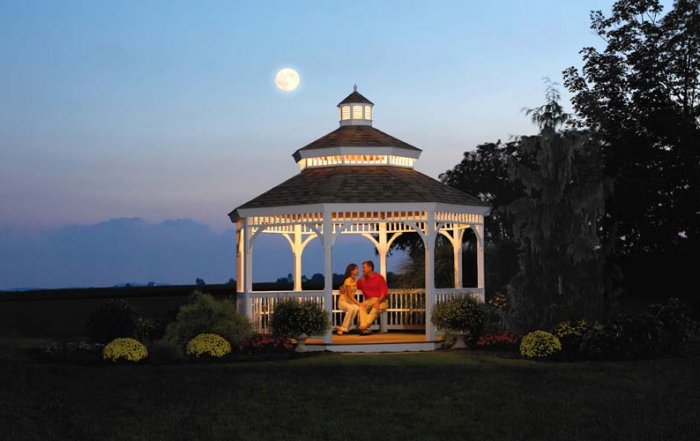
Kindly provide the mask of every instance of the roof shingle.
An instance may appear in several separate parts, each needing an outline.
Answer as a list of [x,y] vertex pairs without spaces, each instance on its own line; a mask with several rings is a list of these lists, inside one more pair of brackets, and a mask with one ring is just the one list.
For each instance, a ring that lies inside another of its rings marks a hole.
[[351,104],[357,103],[375,105],[371,101],[355,90],[341,101],[338,106],[345,104]]
[[296,157],[298,151],[337,147],[397,147],[417,151],[422,150],[396,138],[369,125],[347,125],[342,126],[318,139],[297,150],[294,155]]
[[340,166],[334,167],[306,168],[295,176],[237,208],[232,214],[239,209],[327,203],[347,203],[434,202],[459,205],[489,206],[477,198],[446,185],[411,168],[384,166]]

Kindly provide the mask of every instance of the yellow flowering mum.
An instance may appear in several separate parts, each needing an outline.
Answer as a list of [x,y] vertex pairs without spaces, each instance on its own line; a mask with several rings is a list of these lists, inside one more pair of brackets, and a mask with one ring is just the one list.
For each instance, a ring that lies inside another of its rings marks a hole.
[[132,338],[116,338],[105,346],[102,351],[103,360],[115,362],[122,361],[138,362],[144,359],[148,356],[148,352],[146,346]]
[[570,336],[581,337],[587,332],[590,327],[590,323],[584,319],[574,321],[564,321],[555,326],[553,330],[553,333],[560,338]]
[[534,359],[543,359],[548,358],[561,351],[562,347],[561,343],[558,337],[548,332],[539,330],[530,333],[523,337],[520,346],[520,354],[524,357]]
[[186,354],[189,356],[196,357],[207,356],[219,358],[231,353],[231,346],[229,342],[218,334],[205,333],[197,335],[186,344]]

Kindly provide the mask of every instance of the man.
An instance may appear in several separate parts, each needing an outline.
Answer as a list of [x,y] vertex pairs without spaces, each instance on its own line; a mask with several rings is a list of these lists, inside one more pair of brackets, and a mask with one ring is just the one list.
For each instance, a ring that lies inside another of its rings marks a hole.
[[380,313],[388,310],[388,296],[389,296],[387,284],[383,276],[374,272],[374,265],[372,261],[366,261],[362,263],[363,276],[357,282],[357,289],[362,291],[364,296],[364,300],[360,307],[360,323],[359,330],[361,335],[366,335],[371,333],[369,328]]

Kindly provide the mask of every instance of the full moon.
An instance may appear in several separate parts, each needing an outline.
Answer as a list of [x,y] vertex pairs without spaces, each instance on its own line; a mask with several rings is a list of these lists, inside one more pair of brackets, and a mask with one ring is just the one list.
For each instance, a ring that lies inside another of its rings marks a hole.
[[300,77],[297,71],[293,69],[289,68],[283,68],[276,74],[275,81],[276,86],[281,90],[289,92],[295,90],[298,86],[300,82]]

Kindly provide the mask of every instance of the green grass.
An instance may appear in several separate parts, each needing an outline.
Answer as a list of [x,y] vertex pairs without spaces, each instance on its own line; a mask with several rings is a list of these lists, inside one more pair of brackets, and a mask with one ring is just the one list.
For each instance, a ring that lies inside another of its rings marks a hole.
[[0,357],[0,439],[5,440],[245,440],[343,440],[364,439],[387,440],[696,440],[700,426],[700,357],[691,354],[683,358],[614,363],[538,363],[464,351],[415,354],[346,355],[328,354],[268,362],[244,362],[224,364],[189,364],[177,366],[83,366],[40,364],[16,357]]

